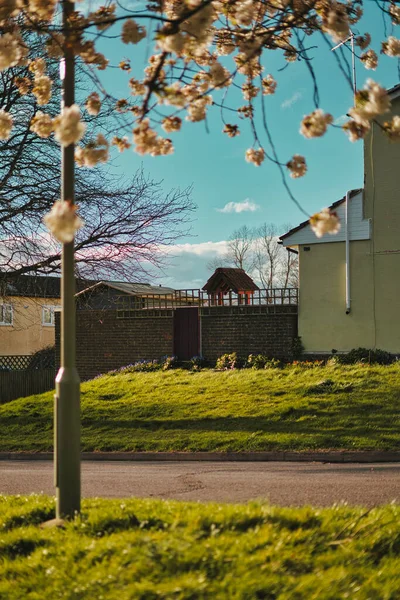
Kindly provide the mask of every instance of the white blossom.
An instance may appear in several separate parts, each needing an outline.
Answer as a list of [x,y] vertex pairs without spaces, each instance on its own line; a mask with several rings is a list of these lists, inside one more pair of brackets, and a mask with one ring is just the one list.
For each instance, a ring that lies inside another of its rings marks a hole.
[[206,110],[208,105],[212,104],[212,96],[204,96],[195,100],[190,103],[187,109],[187,113],[188,113],[186,118],[188,121],[197,122],[205,119],[206,115]]
[[360,141],[358,140],[363,139],[370,129],[370,124],[368,121],[358,122],[350,120],[344,124],[342,128],[348,135],[351,142]]
[[253,0],[245,0],[243,1],[237,2],[235,6],[236,10],[234,14],[234,17],[237,23],[241,26],[248,27],[251,25],[255,15],[255,8]]
[[360,57],[360,59],[363,63],[365,67],[366,68],[370,70],[374,70],[377,68],[378,64],[378,59],[377,55],[374,50],[370,49],[367,52],[363,53]]
[[37,76],[44,75],[46,70],[46,61],[42,58],[36,58],[38,59],[31,60],[29,66],[29,70]]
[[369,33],[365,33],[365,34],[361,36],[356,36],[355,41],[358,47],[362,50],[364,50],[370,45],[371,41],[371,36]]
[[261,165],[265,158],[265,153],[263,149],[262,148],[258,149],[251,148],[247,150],[245,155],[246,161],[252,163],[256,166],[260,166]]
[[0,9],[0,24],[1,24],[11,17],[16,16],[17,12],[18,14],[17,0],[1,0]]
[[35,77],[34,82],[34,86],[32,92],[35,96],[39,105],[44,105],[48,103],[51,97],[51,93],[52,83],[49,77],[45,75],[40,75]]
[[0,35],[0,72],[10,67],[18,65],[24,57],[26,53],[26,49],[19,35],[8,33],[3,34],[5,35]]
[[320,137],[326,133],[327,126],[333,122],[333,118],[331,114],[325,112],[321,109],[317,109],[310,114],[305,116],[302,121],[300,131],[304,137],[309,138]]
[[57,0],[29,0],[29,11],[31,15],[36,17],[42,21],[51,21],[53,17]]
[[390,139],[393,141],[400,141],[400,116],[396,115],[395,115],[391,121],[387,122],[385,122],[383,126],[385,131]]
[[130,148],[131,146],[126,136],[122,137],[114,136],[111,141],[111,145],[116,146],[119,152],[123,152],[125,150]]
[[80,121],[80,108],[75,104],[70,107],[64,107],[60,115],[53,120],[55,135],[56,140],[63,146],[69,146],[70,144],[77,143],[83,136],[86,128],[85,124]]
[[333,211],[328,208],[325,208],[319,212],[313,215],[310,219],[310,225],[313,232],[315,233],[316,237],[320,238],[327,233],[332,235],[337,233],[340,229],[340,222],[337,213]]
[[132,95],[137,96],[144,95],[146,91],[146,86],[142,83],[134,78],[129,79],[129,87],[130,85]]
[[223,133],[225,133],[230,137],[232,138],[235,137],[240,134],[239,128],[238,125],[230,124],[225,124],[225,126],[223,130]]
[[[387,40],[388,41],[382,42],[382,52],[389,56],[394,57],[399,57],[400,55],[400,39],[397,38],[393,36],[389,36]],[[399,9],[400,11],[400,6]]]
[[83,221],[76,213],[78,207],[70,201],[65,201],[58,200],[54,204],[50,212],[46,214],[43,220],[47,227],[55,238],[62,243],[68,243],[73,241],[76,231],[84,225]]
[[164,155],[173,153],[174,148],[170,139],[161,138],[152,128],[151,130],[149,119],[143,119],[133,131],[133,138],[136,145],[135,150],[138,154],[149,154],[152,156]]
[[276,90],[277,84],[276,80],[274,79],[272,75],[269,74],[263,78],[262,81],[262,91],[263,95],[269,95],[274,94]]
[[11,115],[3,109],[0,109],[0,138],[1,140],[5,140],[9,138],[10,134],[13,124],[13,119]]
[[48,138],[54,130],[53,121],[50,115],[42,112],[43,111],[38,111],[31,121],[30,129],[40,137],[43,138]]
[[345,4],[337,2],[330,2],[329,8],[326,9],[323,15],[323,29],[330,34],[334,41],[342,41],[348,37],[350,33],[349,24],[349,19]]
[[286,164],[292,178],[297,178],[301,177],[305,175],[307,171],[307,167],[306,162],[304,156],[299,155],[295,154],[290,161]]
[[167,133],[179,131],[181,128],[182,122],[181,118],[177,116],[173,117],[172,116],[170,117],[166,117],[162,122],[162,126],[163,128]]
[[400,7],[393,3],[392,2],[389,8],[389,12],[392,18],[392,22],[397,25],[400,24]]
[[93,167],[100,163],[107,163],[109,156],[109,145],[104,135],[100,133],[97,136],[95,140],[90,142],[83,147],[77,147],[75,151],[75,160],[79,167]]
[[390,107],[390,100],[386,90],[369,78],[363,90],[359,90],[356,94],[356,106],[348,110],[349,114],[356,122],[364,125],[379,115],[389,111]]
[[101,102],[99,94],[96,92],[92,92],[88,97],[85,104],[86,109],[89,115],[96,116],[99,114],[101,107]]
[[216,60],[211,66],[209,72],[210,77],[212,85],[217,88],[221,88],[224,87],[229,86],[231,82],[230,75],[229,71],[225,68]]
[[14,83],[18,90],[21,95],[25,95],[29,93],[31,89],[31,80],[27,77],[16,77],[18,78],[14,79]]
[[121,38],[123,43],[127,44],[129,43],[136,44],[140,42],[146,35],[146,31],[145,27],[139,25],[132,19],[128,19],[123,23]]

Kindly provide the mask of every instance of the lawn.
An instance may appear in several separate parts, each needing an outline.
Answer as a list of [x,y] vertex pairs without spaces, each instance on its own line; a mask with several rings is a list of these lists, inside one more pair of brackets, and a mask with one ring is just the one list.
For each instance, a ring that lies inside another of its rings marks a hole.
[[41,529],[39,524],[54,517],[54,500],[43,496],[13,497],[0,496],[0,598],[6,600],[102,599],[183,600],[211,599],[244,600],[398,600],[400,564],[400,506],[393,505],[371,509],[336,506],[326,509],[304,508],[278,508],[258,503],[235,505],[200,504],[149,500],[84,500],[82,514],[61,528]]
[[[181,370],[147,373],[110,374],[82,384],[82,450],[88,451],[242,451],[334,449],[365,450],[369,449],[400,450],[400,364],[388,366],[372,366],[366,365],[313,367],[289,366],[282,369],[217,371],[207,370],[196,372]],[[0,406],[0,451],[51,451],[53,443],[53,393],[49,393],[19,399]]]

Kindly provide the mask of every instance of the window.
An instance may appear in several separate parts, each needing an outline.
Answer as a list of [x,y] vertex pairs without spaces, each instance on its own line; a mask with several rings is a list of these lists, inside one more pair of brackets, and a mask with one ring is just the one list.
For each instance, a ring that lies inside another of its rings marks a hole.
[[55,324],[54,314],[55,306],[43,306],[42,309],[42,325],[45,326],[54,326]]
[[13,309],[11,304],[2,304],[4,303],[0,304],[0,325],[12,325],[13,323]]

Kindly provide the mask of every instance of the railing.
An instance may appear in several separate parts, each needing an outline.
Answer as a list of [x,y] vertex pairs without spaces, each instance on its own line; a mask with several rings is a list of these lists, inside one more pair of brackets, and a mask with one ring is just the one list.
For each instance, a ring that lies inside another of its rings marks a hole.
[[4,356],[0,356],[0,371],[8,371],[23,370],[27,369],[32,358],[32,355],[6,355]]
[[199,289],[189,289],[177,290],[173,293],[165,295],[157,294],[148,294],[145,296],[119,296],[117,300],[117,311],[122,314],[124,311],[161,310],[171,310],[177,308],[194,306],[199,308],[210,307],[253,306],[272,306],[287,305],[296,306],[298,303],[298,288],[273,288],[271,289],[260,289],[253,292],[249,292],[237,294],[233,292],[209,294]]

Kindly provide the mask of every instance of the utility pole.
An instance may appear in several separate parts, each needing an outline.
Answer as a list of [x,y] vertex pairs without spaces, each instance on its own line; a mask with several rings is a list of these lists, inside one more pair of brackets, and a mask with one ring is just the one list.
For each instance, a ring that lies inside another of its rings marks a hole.
[[334,51],[343,45],[347,44],[348,40],[351,42],[352,64],[352,79],[353,97],[354,107],[356,104],[356,94],[357,90],[356,75],[355,57],[354,46],[354,34],[350,29],[349,32],[350,34],[348,38],[344,40],[331,49],[331,51]]
[[[63,244],[62,253],[61,298],[61,357],[60,368],[56,378],[54,438],[54,456],[56,499],[56,518],[73,517],[75,513],[80,511],[81,484],[80,479],[80,381],[76,366],[76,340],[74,253],[74,241]],[[64,56],[60,65],[60,76],[62,80],[62,94],[61,109],[73,105],[75,100],[74,53],[68,42],[69,17],[74,10],[74,4],[68,0],[62,0],[63,21],[63,29],[65,37]],[[61,200],[74,202],[74,143],[62,148],[61,177]]]

